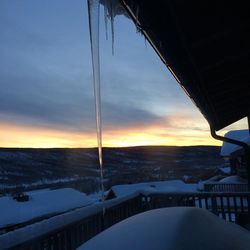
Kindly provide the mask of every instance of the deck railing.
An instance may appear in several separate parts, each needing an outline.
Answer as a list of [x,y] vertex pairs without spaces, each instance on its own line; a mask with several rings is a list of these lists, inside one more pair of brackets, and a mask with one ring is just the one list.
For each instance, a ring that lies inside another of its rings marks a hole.
[[239,184],[221,183],[210,183],[208,184],[204,184],[204,191],[207,192],[249,192],[249,189],[248,184]]
[[100,232],[116,223],[136,214],[145,211],[158,208],[178,206],[189,206],[206,209],[226,220],[231,222],[240,223],[242,216],[248,215],[250,200],[250,193],[215,193],[209,192],[207,193],[195,193],[147,194],[140,194],[128,199],[124,199],[116,204],[107,206],[104,217],[102,209],[79,220],[68,224],[29,240],[21,243],[15,246],[11,246],[11,249],[47,249],[62,249],[67,250],[76,248]]
[[176,193],[167,195],[161,194],[156,194],[145,196],[145,201],[144,206],[146,206],[146,210],[164,207],[181,206],[188,206],[206,209],[207,210],[217,215],[221,218],[231,222],[237,223],[239,224],[240,217],[244,215],[248,214],[250,202],[250,193],[204,193],[180,194]]

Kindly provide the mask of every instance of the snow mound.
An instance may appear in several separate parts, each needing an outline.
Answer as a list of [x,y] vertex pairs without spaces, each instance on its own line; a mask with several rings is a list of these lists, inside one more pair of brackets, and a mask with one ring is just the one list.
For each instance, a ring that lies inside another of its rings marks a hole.
[[173,180],[171,181],[151,182],[146,183],[128,184],[122,185],[118,185],[114,186],[111,188],[117,197],[121,197],[135,192],[140,192],[145,194],[150,193],[150,194],[155,193],[163,193],[188,192],[197,192],[197,184],[185,184],[183,181],[179,180]]
[[222,167],[224,168],[219,168],[222,172],[226,174],[230,174],[231,172],[231,168],[229,167]]
[[53,190],[45,189],[36,191],[26,192],[29,196],[29,201],[25,202],[19,202],[15,200],[11,197],[0,197],[0,206],[1,210],[0,217],[0,227],[3,227],[24,222],[47,215],[64,212],[75,208],[89,205],[93,203],[94,199],[89,198],[85,194],[71,188],[65,188],[61,189]]
[[239,226],[222,220],[208,211],[202,209],[177,207],[178,208],[167,208],[151,210],[129,218],[109,228],[84,244],[77,250],[94,250],[98,249],[107,250],[155,250],[179,250],[183,249],[188,250],[200,249],[207,250],[221,250],[228,249],[232,250],[245,249],[250,249],[250,233]]
[[[230,131],[225,134],[225,137],[232,139],[238,140],[247,143],[249,146],[250,144],[249,130],[245,129],[247,130],[234,130]],[[233,144],[225,142],[224,141],[221,150],[221,156],[228,156],[233,152],[241,148],[243,148],[239,146],[234,144]]]
[[224,178],[219,181],[219,183],[223,183],[234,184],[247,184],[247,180],[242,178],[238,176],[231,176]]

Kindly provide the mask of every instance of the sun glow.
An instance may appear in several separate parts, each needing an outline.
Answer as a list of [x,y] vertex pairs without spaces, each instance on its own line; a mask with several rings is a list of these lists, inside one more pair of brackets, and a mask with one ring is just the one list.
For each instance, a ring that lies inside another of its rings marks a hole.
[[[0,136],[0,147],[52,148],[67,147],[71,148],[78,147],[97,147],[96,133],[83,133],[44,128],[40,128],[28,126],[21,126],[5,123],[1,123],[0,128],[2,132]],[[120,130],[103,130],[103,147],[124,147],[131,146],[154,145],[173,145],[178,146],[201,145],[221,145],[219,142],[210,137],[208,133],[196,131],[176,131],[170,128],[167,134],[164,127],[156,126],[150,126],[152,127],[136,128],[132,128]]]

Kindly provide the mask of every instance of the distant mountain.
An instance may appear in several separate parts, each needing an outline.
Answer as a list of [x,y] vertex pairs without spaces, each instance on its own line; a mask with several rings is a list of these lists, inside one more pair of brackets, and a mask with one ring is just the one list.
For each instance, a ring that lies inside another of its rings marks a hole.
[[[223,165],[223,161],[220,156],[220,147],[212,146],[191,146],[185,147],[163,146],[144,146],[142,147],[112,148],[103,148],[104,175],[105,181],[105,187],[108,188],[113,185],[138,182],[153,181],[176,179],[182,179],[187,182],[194,182],[211,177],[219,172],[218,168]],[[27,190],[48,187],[73,187],[85,192],[90,193],[99,190],[99,172],[97,148],[70,149],[66,148],[61,149],[34,149],[12,148],[0,148],[0,180],[1,194],[14,189],[23,190]]]

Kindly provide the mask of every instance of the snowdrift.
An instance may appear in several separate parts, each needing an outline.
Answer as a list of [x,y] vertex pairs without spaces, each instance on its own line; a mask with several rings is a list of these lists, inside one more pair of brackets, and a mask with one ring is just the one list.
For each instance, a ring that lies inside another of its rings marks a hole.
[[245,249],[250,249],[250,233],[246,230],[234,224],[222,220],[208,211],[202,209],[192,208],[177,207],[173,208],[167,208],[151,210],[129,218],[109,228],[84,244],[77,250],[94,250],[98,249],[107,250],[155,250],[183,250],[181,249],[190,250],[198,249],[207,250],[223,250],[228,249],[232,250]]

